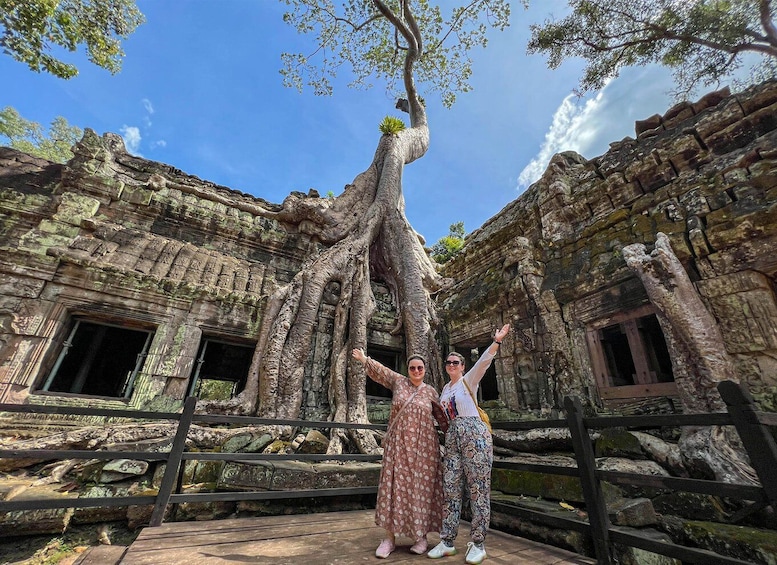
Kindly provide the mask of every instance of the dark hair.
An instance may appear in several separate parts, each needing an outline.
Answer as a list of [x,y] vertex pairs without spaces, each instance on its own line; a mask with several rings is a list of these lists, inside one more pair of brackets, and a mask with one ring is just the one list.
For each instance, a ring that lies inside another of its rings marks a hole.
[[461,366],[465,366],[465,359],[463,355],[455,351],[448,353],[445,358],[447,359],[448,357],[453,356],[457,357],[461,362]]
[[420,360],[423,364],[425,368],[427,364],[426,361],[422,356],[417,354],[412,354],[414,355],[409,356],[407,360],[407,364],[409,365],[410,361],[414,360],[415,359]]

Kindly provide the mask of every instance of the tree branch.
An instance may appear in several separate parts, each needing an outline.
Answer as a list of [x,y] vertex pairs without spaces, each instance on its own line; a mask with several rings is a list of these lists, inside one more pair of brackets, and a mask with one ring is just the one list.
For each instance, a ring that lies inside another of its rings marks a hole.
[[415,62],[421,55],[422,44],[421,33],[411,9],[409,2],[402,2],[404,22],[381,0],[373,0],[374,5],[394,26],[407,42],[408,46],[405,56],[403,79],[409,103],[411,127],[426,126],[426,115],[419,98],[413,79],[413,66]]
[[760,20],[763,28],[767,35],[767,41],[773,46],[777,47],[777,30],[771,17],[771,0],[761,0],[759,3]]
[[398,16],[381,0],[372,0],[373,3],[380,12],[382,16],[386,18],[404,38],[408,43],[409,50],[417,49],[417,45],[415,45],[415,38],[412,33]]
[[448,37],[456,28],[456,24],[471,8],[477,4],[481,0],[473,0],[470,4],[461,10],[456,19],[451,22],[451,26],[443,37],[433,46],[432,50],[435,50],[441,46],[445,42]]

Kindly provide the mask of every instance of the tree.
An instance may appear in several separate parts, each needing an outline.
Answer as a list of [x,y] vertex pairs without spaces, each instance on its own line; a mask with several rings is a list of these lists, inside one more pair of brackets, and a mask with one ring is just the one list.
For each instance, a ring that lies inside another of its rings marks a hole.
[[132,0],[0,0],[0,45],[5,53],[37,72],[45,71],[58,77],[68,79],[77,75],[78,71],[75,65],[63,61],[51,53],[60,48],[74,53],[80,44],[85,46],[88,59],[93,63],[113,73],[119,72],[124,54],[121,48],[121,40],[128,37],[145,19]]
[[[717,385],[723,381],[739,382],[736,368],[726,349],[720,327],[705,306],[703,300],[671,246],[669,237],[658,231],[653,251],[648,253],[644,244],[638,243],[627,245],[622,251],[626,264],[642,282],[652,303],[672,355],[672,366],[683,413],[726,412],[725,405],[717,390]],[[746,484],[758,484],[758,478],[731,426],[684,426],[679,439],[680,453],[686,467],[695,470],[698,476],[713,476],[716,480]]]
[[36,122],[26,120],[13,108],[9,106],[0,111],[0,139],[5,138],[9,140],[9,146],[29,154],[60,163],[64,163],[73,157],[72,147],[83,135],[82,129],[71,125],[61,116],[54,119],[51,124],[48,133],[44,133],[42,126]]
[[777,29],[774,24],[777,5],[773,0],[569,0],[571,13],[562,19],[531,26],[532,36],[528,45],[528,53],[544,53],[548,58],[548,66],[554,70],[567,58],[581,58],[588,61],[579,85],[583,91],[600,89],[610,78],[617,77],[623,67],[659,63],[672,69],[677,85],[677,95],[687,96],[699,86],[710,86],[731,75],[745,63],[744,57],[749,54],[762,55],[761,64],[754,65],[753,71],[762,76],[773,76],[777,63]]
[[337,13],[331,0],[282,0],[294,9],[284,15],[284,20],[302,34],[313,33],[317,36],[315,52],[310,55],[286,53],[282,55],[284,84],[301,90],[305,86],[311,87],[317,95],[330,95],[333,91],[331,81],[343,67],[352,71],[351,87],[370,88],[373,80],[385,80],[388,90],[399,97],[405,91],[407,75],[425,86],[428,92],[438,92],[445,106],[450,107],[455,101],[457,93],[470,91],[471,61],[467,53],[474,47],[487,45],[487,32],[489,27],[502,30],[509,25],[510,5],[508,0],[471,0],[459,6],[451,2],[440,2],[448,9],[448,18],[443,17],[441,6],[434,6],[427,0],[349,0],[342,2],[341,12]]
[[[367,346],[367,324],[375,307],[370,280],[382,281],[391,290],[399,321],[393,332],[404,334],[407,352],[422,354],[430,361],[439,380],[442,374],[435,335],[439,322],[430,294],[440,288],[440,279],[418,236],[405,217],[401,180],[404,166],[425,155],[430,141],[427,114],[416,86],[416,79],[450,106],[457,92],[468,90],[467,79],[471,74],[468,49],[486,44],[485,32],[489,26],[502,30],[508,23],[509,7],[507,0],[478,0],[451,8],[448,19],[426,0],[349,0],[338,6],[325,0],[285,0],[291,9],[283,18],[301,32],[315,34],[318,60],[302,55],[284,55],[286,84],[300,88],[311,85],[317,95],[332,93],[330,79],[343,67],[350,64],[355,86],[367,86],[368,78],[385,80],[389,88],[401,87],[403,96],[396,106],[409,112],[409,126],[390,129],[379,138],[372,163],[335,199],[290,194],[274,217],[281,222],[294,225],[321,243],[320,251],[311,256],[290,283],[280,287],[268,300],[247,385],[243,392],[228,403],[206,406],[209,410],[253,412],[263,417],[296,418],[301,410],[303,375],[324,297],[336,296],[329,374],[330,418],[335,421],[367,423],[365,377],[362,366],[351,359],[351,349]],[[354,446],[362,452],[374,452],[378,446],[374,433],[354,429],[348,433]],[[329,452],[342,452],[348,437],[333,429]]]
[[465,231],[463,222],[458,222],[450,225],[449,234],[443,237],[432,247],[431,254],[433,259],[439,263],[444,263],[448,261],[460,251],[464,244]]

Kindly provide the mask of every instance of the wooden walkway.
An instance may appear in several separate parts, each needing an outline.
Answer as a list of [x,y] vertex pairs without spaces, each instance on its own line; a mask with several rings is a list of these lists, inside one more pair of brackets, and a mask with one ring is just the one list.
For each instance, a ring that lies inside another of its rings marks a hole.
[[[130,547],[104,546],[94,548],[82,556],[76,565],[214,565],[242,563],[284,565],[347,565],[369,563],[458,565],[464,562],[464,555],[469,537],[469,523],[463,523],[456,543],[459,554],[432,562],[424,555],[415,555],[408,552],[412,540],[399,538],[397,550],[384,560],[379,560],[373,555],[384,531],[374,524],[374,510],[244,518],[197,522],[170,522],[158,527],[145,527]],[[595,564],[594,560],[563,550],[491,530],[486,541],[487,558],[483,565],[572,565]],[[440,541],[437,534],[430,534],[430,548]]]

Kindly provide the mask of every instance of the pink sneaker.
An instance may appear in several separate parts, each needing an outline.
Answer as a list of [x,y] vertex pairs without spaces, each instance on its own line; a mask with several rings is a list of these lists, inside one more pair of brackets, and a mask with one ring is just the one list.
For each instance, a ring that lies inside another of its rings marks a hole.
[[427,539],[424,537],[416,541],[414,545],[410,547],[410,552],[418,555],[422,555],[426,552],[428,548],[428,544]]
[[376,557],[381,558],[387,558],[395,549],[395,543],[388,539],[384,539],[378,547],[375,553]]

